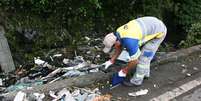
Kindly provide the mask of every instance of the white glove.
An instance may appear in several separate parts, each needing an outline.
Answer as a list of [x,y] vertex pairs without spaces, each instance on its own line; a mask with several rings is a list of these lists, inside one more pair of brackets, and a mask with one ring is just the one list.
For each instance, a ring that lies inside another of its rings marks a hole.
[[106,70],[107,68],[113,64],[110,60],[107,61],[101,65],[105,65],[104,69]]
[[119,76],[122,77],[126,77],[126,73],[123,72],[123,70],[120,70],[118,73]]

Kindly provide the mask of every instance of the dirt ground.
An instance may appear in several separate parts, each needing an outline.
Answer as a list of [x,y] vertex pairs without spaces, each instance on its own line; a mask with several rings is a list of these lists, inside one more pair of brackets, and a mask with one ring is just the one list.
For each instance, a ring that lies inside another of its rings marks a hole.
[[[113,101],[146,101],[167,91],[177,86],[189,81],[190,80],[199,76],[199,72],[201,75],[201,53],[195,53],[185,58],[181,59],[178,60],[178,61],[165,64],[159,66],[151,67],[151,77],[145,80],[144,81],[143,85],[138,87],[126,87],[122,85],[119,86],[111,90],[102,90],[103,93],[108,93],[112,94],[113,98]],[[128,96],[128,93],[138,91],[141,89],[147,89],[149,90],[148,94],[143,96],[133,97]]]

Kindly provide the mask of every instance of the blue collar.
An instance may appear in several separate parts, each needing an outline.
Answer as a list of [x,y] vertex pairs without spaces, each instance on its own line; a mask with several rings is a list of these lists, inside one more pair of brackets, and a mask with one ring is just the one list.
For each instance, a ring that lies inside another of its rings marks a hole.
[[120,36],[118,32],[114,32],[114,35],[117,37],[116,41],[121,41],[121,40]]

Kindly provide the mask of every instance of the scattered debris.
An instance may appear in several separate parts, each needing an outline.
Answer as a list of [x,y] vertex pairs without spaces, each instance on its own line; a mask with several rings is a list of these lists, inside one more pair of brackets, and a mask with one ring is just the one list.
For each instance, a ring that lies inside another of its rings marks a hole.
[[25,96],[27,96],[26,93],[25,93],[21,91],[19,91],[16,96],[15,95],[14,101],[28,101],[27,97]]
[[38,93],[33,93],[34,97],[35,95],[35,100],[38,101],[43,101],[44,97],[45,99],[45,94],[43,92],[42,94]]
[[[79,88],[75,87],[70,90],[66,89],[68,88],[63,88],[62,90],[58,91],[54,92],[56,91],[49,91],[49,96],[46,96],[51,98],[47,98],[50,99],[53,101],[110,101],[111,97],[112,96],[108,94],[104,95],[101,95],[101,94],[98,88],[96,88],[93,90],[92,90],[88,88]],[[19,91],[16,96],[15,95],[14,101],[44,101],[42,100],[46,97],[45,94],[43,93],[27,93],[20,91]]]
[[88,42],[90,39],[90,38],[86,36],[84,37]]
[[188,67],[184,64],[180,65],[184,68]]
[[153,88],[158,88],[158,85],[156,84],[152,85],[155,87]]
[[63,55],[61,54],[57,54],[53,55],[53,57],[61,57]]
[[9,91],[15,91],[24,89],[28,88],[27,89],[30,87],[38,85],[42,85],[43,83],[43,81],[39,80],[35,80],[37,81],[29,82],[25,83],[21,82],[14,85],[9,86],[6,90]]
[[65,58],[64,57],[63,62],[64,64],[68,64],[70,60]]
[[49,92],[50,96],[54,99],[51,101],[58,101],[60,99],[62,101],[76,101],[73,97],[71,93],[65,88],[63,89],[56,94],[55,92],[51,91]]
[[111,95],[100,95],[102,94],[98,91],[100,90],[96,88],[97,89],[92,90],[85,88],[86,89],[82,88],[77,88],[77,87],[73,90],[75,91],[70,92],[70,90],[68,90],[65,88],[58,92],[57,93],[53,91],[49,91],[49,95],[54,99],[51,101],[56,101],[60,99],[60,100],[63,99],[62,101],[110,101]]
[[88,51],[85,53],[90,54],[91,54],[91,51]]
[[54,77],[52,76],[57,75],[55,74],[59,72],[63,69],[60,68],[58,68],[52,72],[45,77],[44,77],[40,80],[43,80],[47,78]]
[[1,77],[0,80],[0,86],[3,86],[3,81]]
[[50,83],[52,83],[62,78],[69,77],[75,77],[83,75],[85,75],[85,73],[83,72],[81,72],[77,70],[73,70],[66,72],[66,73],[59,77],[49,82]]
[[[91,64],[91,62],[85,61],[83,57],[81,56],[77,56],[73,58],[75,59],[68,59],[64,57],[60,58],[61,63],[63,67],[55,67],[50,65],[47,61],[40,59],[40,57],[36,57],[34,58],[34,62],[35,64],[33,68],[27,72],[27,70],[23,69],[22,65],[19,70],[16,74],[18,75],[16,79],[16,82],[8,87],[7,87],[6,91],[8,92],[12,91],[16,91],[24,89],[28,89],[33,86],[36,85],[42,85],[48,83],[52,83],[61,79],[70,78],[88,74],[89,73],[91,73],[98,72],[101,65]],[[63,55],[61,54],[56,54],[52,56],[46,56],[48,57],[54,57],[51,59],[49,60],[54,62],[57,61],[57,57],[61,57]],[[0,78],[0,85],[3,85],[2,81],[1,83],[2,78],[1,80]],[[101,56],[96,56],[99,57]]]
[[38,57],[37,59],[35,56],[34,61],[34,63],[38,65],[44,65],[45,63],[46,62],[42,60]]
[[144,90],[137,91],[137,92],[128,93],[129,96],[135,96],[133,97],[138,96],[146,95],[148,93],[148,89],[144,89]]
[[189,77],[192,75],[189,73],[185,74]]
[[93,101],[111,101],[111,98],[112,96],[108,94],[100,96],[94,98]]
[[196,67],[193,67],[193,70],[198,71],[196,70],[200,70]]
[[182,69],[182,74],[186,73],[188,70],[186,69]]
[[155,68],[154,66],[154,70],[158,70],[158,69],[157,65]]

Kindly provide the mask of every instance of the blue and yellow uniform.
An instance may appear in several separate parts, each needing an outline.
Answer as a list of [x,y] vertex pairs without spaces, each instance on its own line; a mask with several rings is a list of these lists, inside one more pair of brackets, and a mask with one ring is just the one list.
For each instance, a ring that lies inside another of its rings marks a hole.
[[[167,30],[165,25],[164,25],[162,21],[154,17],[143,17],[131,21],[124,25],[118,28],[115,33],[114,33],[117,38],[118,42],[119,40],[124,49],[126,49],[130,56],[130,61],[138,59],[139,61],[137,65],[136,71],[132,78],[131,77],[130,82],[136,85],[141,85],[143,81],[144,77],[149,77],[150,73],[150,63],[158,48],[164,39],[166,35]],[[142,46],[143,44],[143,46],[140,51],[140,47]]]
[[[159,39],[166,35],[166,28],[164,24],[158,19],[154,17],[143,17],[141,18],[140,18],[133,20],[122,26],[117,29],[115,35],[120,42],[123,47],[127,50],[131,58],[131,60],[135,60],[136,59],[140,56],[141,52],[139,48],[143,44],[149,41],[150,40],[157,38]],[[156,53],[154,52],[146,52],[143,54],[151,57]]]

